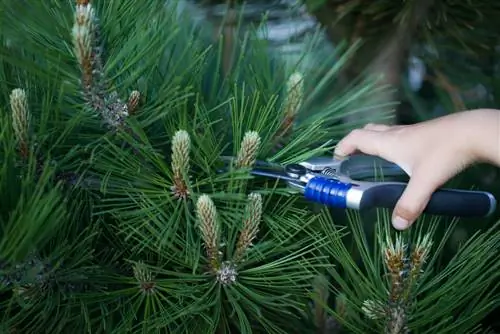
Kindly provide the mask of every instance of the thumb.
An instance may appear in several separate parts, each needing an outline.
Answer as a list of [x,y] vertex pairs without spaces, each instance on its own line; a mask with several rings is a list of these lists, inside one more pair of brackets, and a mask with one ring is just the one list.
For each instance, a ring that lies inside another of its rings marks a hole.
[[416,174],[413,174],[409,181],[405,190],[395,206],[392,217],[392,224],[395,229],[400,230],[404,230],[410,227],[418,218],[420,216],[427,205],[433,193],[439,185],[428,177],[430,176],[420,173]]

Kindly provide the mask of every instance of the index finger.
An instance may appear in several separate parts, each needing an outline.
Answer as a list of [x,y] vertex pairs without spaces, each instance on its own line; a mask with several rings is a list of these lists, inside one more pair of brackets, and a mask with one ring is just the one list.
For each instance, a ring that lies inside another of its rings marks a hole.
[[355,129],[342,139],[337,145],[334,152],[335,156],[343,157],[348,156],[358,151],[369,155],[382,156],[384,141],[388,141],[386,139],[385,132],[376,131],[365,129]]

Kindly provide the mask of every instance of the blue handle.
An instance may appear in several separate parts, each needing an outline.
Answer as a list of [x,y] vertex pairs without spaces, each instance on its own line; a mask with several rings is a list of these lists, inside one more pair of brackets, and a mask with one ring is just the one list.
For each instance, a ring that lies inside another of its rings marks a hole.
[[[406,183],[391,182],[365,182],[358,185],[353,183],[345,183],[335,179],[323,177],[313,177],[305,187],[304,195],[306,199],[319,203],[338,208],[350,208],[363,210],[374,208],[386,208],[393,209],[404,191],[406,187]],[[433,193],[429,202],[423,212],[435,215],[444,215],[458,217],[485,217],[490,215],[495,211],[496,205],[496,200],[492,194],[480,191],[472,191],[452,189],[440,189]]]
[[306,199],[319,203],[338,208],[347,208],[347,195],[352,186],[350,183],[344,183],[332,178],[318,177],[314,177],[309,181],[305,187],[304,195]]

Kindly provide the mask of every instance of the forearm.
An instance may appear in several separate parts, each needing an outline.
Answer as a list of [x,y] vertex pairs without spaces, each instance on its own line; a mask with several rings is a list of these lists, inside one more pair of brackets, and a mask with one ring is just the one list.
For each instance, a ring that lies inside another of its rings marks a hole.
[[479,161],[494,164],[500,167],[500,110],[494,109],[479,109],[471,111],[470,131],[468,131],[469,137],[473,146],[473,150]]

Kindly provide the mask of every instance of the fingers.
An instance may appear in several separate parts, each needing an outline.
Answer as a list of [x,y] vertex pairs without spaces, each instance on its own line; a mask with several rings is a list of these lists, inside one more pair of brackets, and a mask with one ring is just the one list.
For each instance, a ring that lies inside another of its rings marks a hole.
[[418,218],[420,216],[427,205],[433,193],[439,186],[438,182],[432,179],[429,179],[429,175],[422,172],[413,175],[410,179],[405,190],[396,205],[392,217],[392,223],[394,228],[398,230],[404,230],[411,226]]
[[376,131],[386,131],[392,128],[389,126],[384,124],[380,124],[368,123],[370,124],[366,124],[364,127],[365,130]]
[[446,180],[449,172],[447,169],[437,173],[435,169],[436,161],[441,161],[440,154],[434,157],[426,157],[434,163],[422,163],[421,158],[425,156],[425,150],[415,144],[415,139],[420,139],[414,136],[410,138],[406,132],[400,130],[404,130],[404,126],[390,126],[379,124],[368,124],[362,129],[357,129],[352,131],[337,144],[334,154],[341,157],[350,155],[358,151],[369,155],[373,155],[397,163],[411,176],[406,188],[394,209],[392,220],[393,227],[399,230],[404,230],[411,226],[423,212],[435,190],[440,186],[442,180]]
[[373,155],[380,155],[381,152],[380,148],[387,146],[387,143],[383,143],[382,141],[386,141],[388,136],[382,136],[378,133],[383,133],[397,126],[390,126],[383,124],[368,123],[361,129],[356,129],[352,131],[338,143],[334,154],[338,156],[347,156],[352,154],[356,151],[360,151],[366,154]]
[[385,139],[384,132],[365,129],[357,129],[352,131],[337,144],[334,154],[337,156],[347,156],[359,151],[369,155],[376,155],[381,156],[382,148],[389,149],[387,141]]

